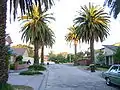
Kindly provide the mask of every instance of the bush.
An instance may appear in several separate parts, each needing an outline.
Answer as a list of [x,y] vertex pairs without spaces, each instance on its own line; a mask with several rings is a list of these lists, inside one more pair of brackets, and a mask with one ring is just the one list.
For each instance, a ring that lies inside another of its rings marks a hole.
[[26,70],[28,71],[24,71],[20,72],[20,75],[33,75],[40,74],[44,74],[38,71],[30,70]]
[[15,70],[15,64],[10,64],[10,70]]
[[19,61],[19,64],[26,64],[28,62],[24,61]]
[[22,61],[23,57],[23,56],[20,55],[16,57],[16,63],[18,61]]
[[5,83],[6,84],[2,83],[2,85],[0,82],[0,90],[14,90],[14,87],[13,89],[12,85]]
[[32,65],[28,67],[29,70],[42,71],[46,70],[46,68],[44,66],[40,65]]

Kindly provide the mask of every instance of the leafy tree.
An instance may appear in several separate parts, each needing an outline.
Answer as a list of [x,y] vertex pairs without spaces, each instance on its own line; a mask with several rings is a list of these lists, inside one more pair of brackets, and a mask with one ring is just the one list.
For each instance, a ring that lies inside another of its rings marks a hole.
[[22,33],[22,40],[28,42],[32,43],[34,46],[34,64],[39,64],[39,57],[38,52],[40,45],[41,47],[41,60],[43,64],[43,62],[44,58],[43,60],[44,54],[43,55],[44,50],[44,45],[48,46],[46,45],[52,46],[53,42],[54,43],[53,39],[54,41],[53,35],[54,37],[54,34],[52,30],[48,27],[47,23],[50,22],[51,18],[53,20],[55,19],[49,15],[53,15],[51,14],[47,14],[46,12],[42,13],[39,12],[39,7],[35,5],[33,5],[32,14],[25,15],[21,17],[20,16],[20,20],[22,20],[24,25],[23,26],[21,31]]
[[65,37],[65,39],[66,41],[71,43],[74,42],[74,48],[75,54],[76,56],[77,50],[78,38],[75,32],[76,31],[76,27],[75,26],[71,26],[73,27],[68,28],[69,32]]
[[104,6],[105,5],[106,5],[111,9],[110,14],[114,13],[113,14],[114,18],[118,18],[117,17],[120,12],[120,0],[105,0]]
[[97,52],[98,54],[96,58],[97,58],[97,63],[100,64],[104,64],[105,58],[104,52],[100,50],[100,51]]
[[85,6],[82,6],[78,17],[74,19],[75,24],[77,27],[76,32],[79,39],[80,40],[83,42],[89,43],[90,45],[90,52],[91,52],[90,54],[92,63],[94,63],[94,41],[101,41],[101,42],[105,40],[105,38],[107,38],[109,30],[109,21],[110,23],[109,17],[107,13],[105,13],[104,8],[97,6],[92,5],[94,4],[89,3],[89,6],[83,5]]
[[28,53],[29,58],[30,57],[33,57],[34,56],[33,52],[34,54],[33,47],[26,45],[19,44],[11,47],[16,48],[23,48],[27,49]]
[[114,59],[116,64],[117,62],[119,65],[120,61],[120,46],[116,51],[116,52],[113,56]]
[[21,62],[22,62],[23,56],[20,55],[16,57],[16,61]]

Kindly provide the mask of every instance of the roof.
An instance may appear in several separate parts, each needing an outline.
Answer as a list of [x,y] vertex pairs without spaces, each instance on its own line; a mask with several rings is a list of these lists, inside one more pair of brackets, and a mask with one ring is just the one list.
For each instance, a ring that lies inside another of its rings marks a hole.
[[103,45],[103,46],[108,48],[114,51],[116,51],[116,50],[119,46],[107,45]]
[[25,53],[26,49],[24,48],[10,48],[14,51],[12,52],[15,53],[17,55],[23,55]]

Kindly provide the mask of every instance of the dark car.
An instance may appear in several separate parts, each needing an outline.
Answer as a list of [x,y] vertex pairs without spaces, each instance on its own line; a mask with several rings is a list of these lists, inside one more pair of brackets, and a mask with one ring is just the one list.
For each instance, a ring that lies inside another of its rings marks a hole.
[[109,69],[108,71],[102,73],[103,78],[106,80],[106,84],[110,86],[112,84],[119,85],[120,87],[120,64],[116,64],[118,65],[112,65]]

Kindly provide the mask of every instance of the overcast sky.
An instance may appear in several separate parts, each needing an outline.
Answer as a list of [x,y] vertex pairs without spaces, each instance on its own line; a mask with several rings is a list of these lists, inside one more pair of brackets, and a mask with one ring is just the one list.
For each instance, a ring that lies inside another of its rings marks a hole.
[[[50,51],[52,50],[53,51],[56,53],[63,52],[67,52],[74,53],[74,48],[72,44],[70,48],[70,45],[66,43],[65,39],[65,35],[66,35],[68,31],[67,28],[71,26],[73,24],[73,20],[77,14],[76,10],[77,11],[80,10],[80,6],[87,4],[89,3],[87,2],[93,2],[95,4],[100,5],[102,6],[104,2],[104,0],[58,0],[60,1],[55,3],[57,4],[49,11],[54,13],[54,17],[56,18],[56,21],[52,22],[51,25],[52,28],[55,33],[56,37],[56,42],[52,49],[45,49],[45,54],[46,54]],[[98,49],[102,47],[102,45],[109,45],[113,44],[117,42],[120,42],[120,19],[114,20],[112,17],[111,22],[111,24],[110,29],[111,29],[110,33],[110,37],[109,35],[108,37],[103,43],[99,42],[100,43],[95,43],[95,49]],[[12,39],[13,43],[12,45],[21,44],[23,43],[21,39],[21,33],[19,33],[20,29],[20,26],[18,22],[14,22],[11,24],[9,24],[9,20],[7,20],[8,24],[7,22],[7,26],[6,30],[8,34],[9,33]],[[86,48],[90,47],[86,44],[81,44],[81,42],[78,46],[78,51],[83,51],[88,49]]]

